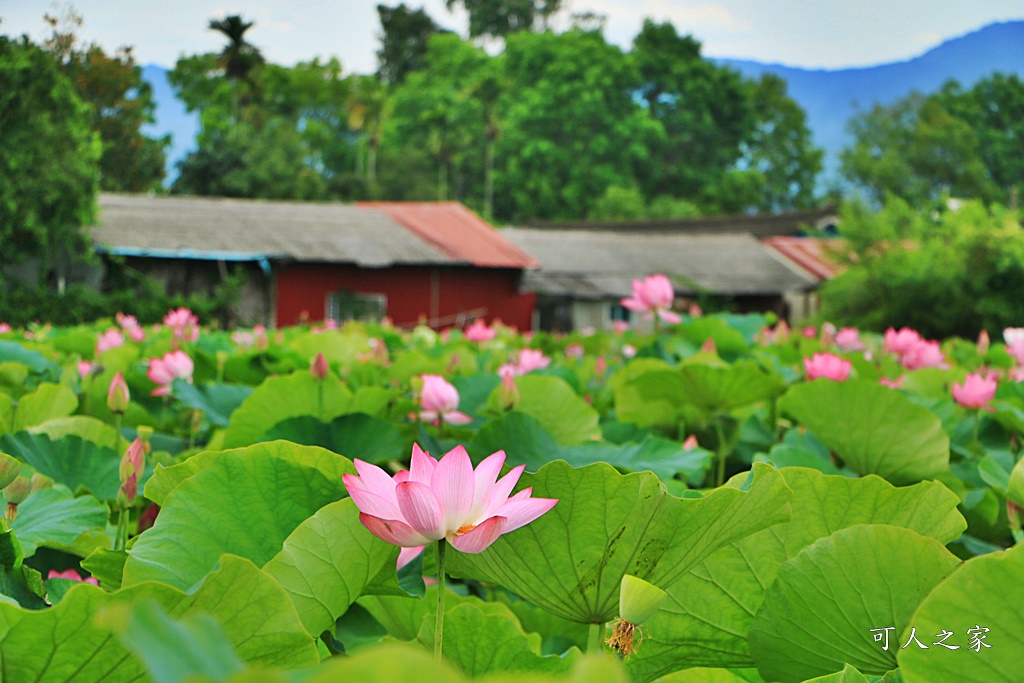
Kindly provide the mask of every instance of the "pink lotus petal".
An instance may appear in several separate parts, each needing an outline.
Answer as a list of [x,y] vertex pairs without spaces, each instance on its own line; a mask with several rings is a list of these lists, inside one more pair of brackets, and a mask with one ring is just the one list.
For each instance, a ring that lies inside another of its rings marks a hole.
[[466,533],[452,537],[449,542],[458,550],[469,554],[478,554],[488,547],[503,533],[506,521],[503,517],[495,516],[488,519]]
[[438,463],[435,459],[426,453],[416,444],[414,444],[412,453],[409,480],[416,481],[429,485],[435,469]]
[[410,480],[410,472],[407,470],[401,470],[395,474],[392,478],[395,483],[401,483]]
[[361,487],[386,499],[392,501],[397,505],[397,500],[394,493],[395,483],[391,477],[384,470],[377,466],[355,458],[353,462],[361,480]]
[[401,482],[396,487],[396,494],[398,501],[398,505],[403,517],[416,532],[431,540],[438,540],[445,537],[445,527],[442,515],[442,511],[435,496],[430,487],[425,484],[414,481]]
[[528,524],[547,512],[557,503],[557,499],[537,498],[524,498],[515,500],[511,499],[498,510],[497,515],[506,517],[503,533],[507,533]]
[[460,445],[454,448],[441,458],[431,478],[430,486],[440,505],[446,529],[454,531],[463,525],[473,505],[475,493],[474,477],[472,463],[464,447]]
[[401,548],[397,561],[396,569],[400,570],[406,565],[416,558],[424,550],[424,546],[415,546],[411,547]]
[[516,484],[525,468],[525,465],[518,465],[496,482],[491,492],[487,501],[483,516],[487,517],[492,516],[501,505],[505,503],[509,495]]
[[472,422],[472,417],[459,411],[451,411],[446,413],[442,416],[445,422],[454,425],[468,424],[468,423]]
[[474,481],[475,487],[473,504],[469,517],[473,519],[479,518],[485,511],[491,494],[506,458],[506,453],[502,450],[492,454],[479,463],[474,471]]
[[662,309],[658,309],[657,312],[658,317],[666,324],[680,324],[682,320],[681,316],[676,313]]
[[365,489],[360,482],[359,477],[349,474],[344,474],[343,480],[350,497],[360,510],[377,517],[385,519],[395,519],[401,516],[398,504],[386,497]]
[[426,538],[418,533],[407,524],[397,520],[386,520],[360,512],[360,521],[372,534],[388,543],[404,547],[423,546],[435,539]]

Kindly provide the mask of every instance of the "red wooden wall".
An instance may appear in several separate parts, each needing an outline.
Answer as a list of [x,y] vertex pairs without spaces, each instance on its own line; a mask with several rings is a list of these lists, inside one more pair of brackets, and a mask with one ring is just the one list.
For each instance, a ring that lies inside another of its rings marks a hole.
[[389,268],[373,269],[337,264],[289,264],[276,269],[276,324],[281,327],[300,323],[304,318],[310,321],[322,320],[325,316],[327,296],[339,290],[387,295],[387,314],[399,327],[412,327],[422,318],[443,320],[441,327],[451,326],[455,316],[485,308],[483,316],[489,321],[497,318],[524,331],[531,329],[535,295],[519,293],[520,270],[449,266],[397,266]]

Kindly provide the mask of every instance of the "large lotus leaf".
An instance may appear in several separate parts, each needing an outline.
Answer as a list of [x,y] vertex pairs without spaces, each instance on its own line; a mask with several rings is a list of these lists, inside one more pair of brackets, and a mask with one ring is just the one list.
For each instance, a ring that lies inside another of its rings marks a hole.
[[348,460],[334,454],[328,456],[337,460],[333,470],[322,471],[308,464],[325,459],[323,449],[274,441],[271,448],[253,447],[222,452],[211,462],[183,481],[166,496],[154,526],[137,539],[124,566],[123,585],[128,586],[149,580],[160,581],[187,590],[212,569],[220,556],[225,553],[240,555],[262,566],[281,551],[284,541],[296,527],[324,506],[348,495],[337,472],[352,467]]
[[219,427],[226,427],[234,411],[254,392],[250,386],[240,385],[210,383],[199,386],[180,380],[175,380],[173,387],[173,395],[182,404],[191,408],[203,411],[210,423]]
[[287,376],[267,378],[231,415],[228,426],[224,433],[224,448],[245,447],[255,442],[271,426],[289,418],[310,415],[325,420],[346,413],[352,400],[352,393],[335,375],[329,375],[320,383],[308,372],[299,371]]
[[390,421],[360,413],[351,413],[336,418],[327,424],[312,416],[301,416],[288,419],[274,425],[260,437],[259,441],[268,441],[280,439],[300,444],[319,446],[350,458],[358,458],[365,461],[375,463],[409,458],[409,453],[405,439]]
[[750,347],[750,342],[736,329],[726,321],[716,316],[708,316],[694,319],[684,327],[684,337],[698,347],[709,340],[713,341],[719,354],[739,354],[744,352]]
[[785,390],[785,385],[779,377],[768,374],[752,361],[740,361],[733,365],[724,367],[700,363],[687,363],[682,366],[681,373],[687,400],[709,413],[727,412],[740,407],[776,397]]
[[682,499],[669,495],[657,477],[648,472],[623,475],[607,464],[595,464],[576,470],[560,460],[544,466],[536,475],[524,475],[518,487],[533,486],[533,496],[560,500],[551,511],[517,531],[502,536],[481,555],[449,554],[451,574],[499,583],[529,601],[561,617],[583,623],[605,623],[617,614],[619,585],[626,572],[660,586],[669,586],[715,549],[777,523],[788,520],[790,491],[779,473],[766,465],[756,465],[743,489],[723,486],[700,498]]
[[[365,595],[360,597],[357,604],[362,607],[380,624],[387,630],[388,634],[394,638],[407,641],[416,639],[425,617],[436,614],[437,594],[438,590],[436,585],[426,589],[422,599],[412,599],[406,596],[382,595]],[[465,602],[477,601],[480,599],[467,595],[461,595],[449,589],[446,595],[446,613],[456,606]]]
[[361,386],[355,392],[349,409],[350,413],[362,413],[376,417],[383,417],[392,401],[398,396],[398,392],[394,389],[378,386]]
[[[537,634],[527,634],[507,607],[499,603],[485,603],[477,601],[463,603],[445,610],[443,641],[443,651],[446,659],[462,672],[474,678],[491,672],[538,672],[567,673],[580,653],[573,649],[567,657],[541,656],[541,637]],[[425,618],[418,634],[419,641],[431,650],[434,646],[434,616]]]
[[678,369],[661,360],[653,359],[636,359],[615,373],[611,382],[614,393],[616,418],[621,422],[633,423],[645,427],[658,426],[675,429],[679,419],[679,406],[686,401],[687,393]]
[[1007,490],[1007,498],[1019,507],[1024,508],[1024,458],[1015,465],[1010,474]]
[[235,453],[247,458],[259,452],[271,457],[282,458],[319,471],[329,479],[341,485],[341,477],[347,473],[355,474],[356,470],[350,460],[319,447],[308,447],[284,441],[256,443],[248,447],[229,451],[207,451],[196,455],[178,464],[166,468],[158,465],[145,488],[146,497],[157,504],[162,506],[168,495],[181,483],[203,469],[219,461],[225,453]]
[[719,668],[691,668],[672,673],[661,678],[661,683],[765,683],[757,673],[756,670],[734,670]]
[[0,602],[21,606],[31,609],[40,609],[45,607],[46,590],[39,572],[24,564],[25,555],[15,533],[8,529],[0,533]]
[[13,361],[22,363],[29,367],[33,373],[40,374],[56,368],[56,364],[47,359],[43,354],[37,351],[29,349],[18,343],[7,341],[0,341],[0,361]]
[[448,663],[436,661],[433,655],[418,645],[390,642],[379,645],[368,647],[350,656],[335,658],[321,666],[313,678],[308,679],[307,683],[337,683],[341,681],[358,681],[362,683],[394,683],[400,681],[437,681],[447,683],[464,683],[469,680]]
[[469,376],[455,376],[451,381],[458,391],[460,399],[459,410],[468,414],[475,415],[481,409],[486,407],[488,398],[501,381],[500,377],[496,374],[486,373],[479,373]]
[[23,396],[19,400],[11,430],[16,432],[42,423],[52,419],[70,415],[78,408],[78,399],[70,389],[61,385],[49,383],[39,384],[36,390]]
[[209,614],[193,614],[179,621],[172,619],[157,602],[142,602],[134,605],[124,605],[122,609],[110,606],[98,616],[100,624],[115,631],[125,646],[144,663],[148,672],[156,683],[177,683],[203,676],[216,681],[223,680],[233,673],[244,669],[244,665],[234,651],[231,642],[218,622]]
[[887,650],[875,638],[879,629],[894,628],[892,641],[910,625],[912,615],[926,595],[961,563],[937,541],[904,528],[885,525],[858,525],[837,532],[809,546],[781,566],[756,615],[748,636],[751,654],[762,676],[767,680],[789,683],[832,673],[849,663],[863,673],[880,675],[896,667],[897,643],[891,641]]
[[80,535],[93,530],[104,530],[108,516],[108,508],[91,496],[73,497],[70,492],[60,487],[53,487],[34,492],[18,506],[18,513],[11,525],[26,556],[34,555],[37,546],[64,548],[71,546]]
[[[929,649],[912,646],[898,651],[898,661],[906,683],[933,683],[937,681],[955,681],[959,683],[1016,683],[1022,680],[1021,655],[1024,651],[1024,577],[1024,545],[1019,544],[1004,552],[996,552],[971,559],[939,585],[924,601],[906,626],[916,629],[916,635]],[[959,648],[953,651],[935,643],[945,631],[954,633],[943,642]],[[910,640],[910,628],[898,628],[901,644]]]
[[937,417],[927,409],[913,403],[901,393],[873,383],[853,381],[837,382],[825,378],[811,382],[793,386],[779,401],[780,408],[804,425],[843,460],[846,466],[861,474],[877,474],[896,484],[907,484],[934,478],[949,468],[949,438]]
[[525,463],[527,471],[535,472],[545,464],[561,457],[562,448],[534,417],[523,412],[513,411],[498,418],[493,419],[484,424],[466,448],[476,463],[498,450],[504,450],[506,454],[506,463],[512,466]]
[[668,587],[669,597],[657,615],[646,624],[650,632],[643,648],[626,663],[635,681],[648,681],[682,666],[737,667],[753,666],[746,637],[751,623],[781,565],[809,545],[841,529],[860,524],[885,524],[909,528],[944,544],[958,538],[967,525],[957,509],[959,498],[937,481],[897,488],[875,475],[859,479],[824,475],[813,469],[790,467],[780,471],[793,493],[791,522],[777,525],[729,545],[711,555],[680,580]]
[[811,679],[803,683],[870,683],[868,678],[861,673],[853,666],[846,665],[842,671]]
[[155,602],[173,618],[178,619],[197,614],[210,614],[217,620],[238,656],[251,665],[289,667],[314,666],[319,660],[313,641],[305,632],[284,590],[272,579],[242,558],[224,556],[220,562],[220,569],[210,574],[195,592],[187,594],[160,583],[146,583],[111,594],[85,583],[75,587],[53,609],[31,611],[0,603],[0,680],[73,681],[77,683],[115,683],[145,680],[143,665],[130,654],[112,633],[96,624],[94,616],[104,607]]
[[14,399],[6,393],[0,391],[0,434],[10,432],[13,423],[15,410],[16,410]]
[[574,391],[571,386],[562,379],[557,377],[534,375],[525,375],[514,379],[520,395],[517,410],[534,417],[547,432],[560,444],[565,445],[600,438],[599,413]]
[[353,327],[343,331],[309,332],[298,335],[289,342],[289,348],[300,357],[312,361],[318,353],[322,353],[329,362],[344,365],[353,364],[360,355],[368,353],[371,349],[367,336],[364,331]]
[[[76,436],[85,441],[123,453],[130,443],[117,433],[113,426],[93,417],[77,415],[67,417],[52,419],[26,430],[31,434],[46,434],[52,441],[56,441],[66,436]],[[117,445],[115,449],[115,439]]]
[[46,434],[33,434],[25,431],[14,434],[6,434],[0,437],[0,448],[23,461],[38,472],[52,478],[58,483],[63,484],[73,491],[87,490],[102,500],[110,500],[115,498],[120,485],[119,468],[121,456],[110,447],[100,446],[76,436],[66,436],[53,442]]
[[0,386],[6,391],[10,391],[18,395],[22,394],[25,390],[26,384],[29,374],[29,368],[24,364],[11,361],[0,362]]
[[278,580],[289,594],[308,632],[316,636],[330,628],[383,569],[396,566],[398,549],[374,537],[359,521],[359,511],[349,498],[327,505],[297,527],[286,539],[280,552],[265,565],[264,571]]
[[710,466],[713,453],[700,447],[685,451],[679,442],[649,435],[641,441],[618,444],[606,442],[589,442],[563,448],[560,457],[576,468],[599,462],[605,462],[619,469],[630,472],[651,471],[664,481],[679,475],[691,482],[703,482],[705,470]]

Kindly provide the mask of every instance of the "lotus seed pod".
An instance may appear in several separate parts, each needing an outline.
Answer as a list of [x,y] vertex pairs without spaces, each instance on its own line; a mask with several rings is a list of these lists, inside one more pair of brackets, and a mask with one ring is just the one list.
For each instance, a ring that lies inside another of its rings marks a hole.
[[54,479],[50,477],[36,472],[31,479],[32,491],[34,492],[44,489],[48,489],[52,487],[54,483]]
[[14,480],[7,485],[3,490],[4,496],[8,504],[18,505],[24,501],[32,492],[32,483],[27,477],[17,476]]
[[620,618],[638,626],[651,618],[661,606],[667,595],[665,591],[650,583],[635,576],[628,575],[623,576],[620,586],[620,605],[619,614]]
[[20,473],[22,465],[20,461],[4,453],[0,453],[0,488],[4,488],[16,479]]

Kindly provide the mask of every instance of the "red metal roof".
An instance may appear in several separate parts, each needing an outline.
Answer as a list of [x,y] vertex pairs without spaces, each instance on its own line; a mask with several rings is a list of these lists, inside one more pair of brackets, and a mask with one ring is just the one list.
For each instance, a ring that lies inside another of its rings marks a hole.
[[456,202],[358,202],[357,207],[379,210],[420,238],[451,258],[464,261],[472,265],[486,267],[535,268],[540,265],[535,259],[521,250],[504,237],[499,231],[467,208]]
[[819,280],[830,279],[842,272],[843,267],[834,262],[830,257],[829,250],[837,245],[839,240],[808,237],[777,236],[763,239],[762,243]]

